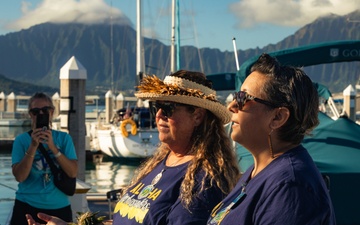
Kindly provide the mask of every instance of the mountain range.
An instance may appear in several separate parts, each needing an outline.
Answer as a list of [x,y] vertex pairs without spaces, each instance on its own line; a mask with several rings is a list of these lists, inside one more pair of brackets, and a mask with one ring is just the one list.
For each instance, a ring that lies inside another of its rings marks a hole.
[[[7,94],[13,91],[28,95],[33,93],[40,88],[47,91],[58,90],[60,85],[59,74],[60,69],[72,56],[76,57],[87,70],[87,78],[86,85],[88,94],[103,94],[110,89],[129,93],[133,91],[135,86],[136,50],[136,32],[131,26],[103,24],[94,25],[74,24],[62,24],[44,23],[16,32],[0,35],[0,92]],[[238,58],[240,63],[264,52],[271,52],[291,48],[330,41],[347,40],[360,40],[360,21],[360,11],[355,11],[347,15],[341,16],[331,14],[317,19],[301,28],[293,34],[275,44],[270,44],[262,48],[238,50]],[[236,72],[236,65],[234,59],[234,52],[210,48],[204,48],[198,49],[192,46],[181,46],[181,68],[192,70],[201,71],[207,74],[212,74],[224,72]],[[306,67],[306,71],[313,80],[327,86],[333,92],[341,91],[350,84],[355,85],[360,75],[360,62],[348,62],[328,64]],[[163,77],[170,72],[170,46],[164,44],[158,40],[145,38],[144,46],[146,73],[153,74]]]

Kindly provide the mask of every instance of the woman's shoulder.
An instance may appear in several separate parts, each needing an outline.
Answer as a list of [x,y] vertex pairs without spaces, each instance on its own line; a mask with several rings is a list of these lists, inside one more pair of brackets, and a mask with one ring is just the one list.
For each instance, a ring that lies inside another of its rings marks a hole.
[[66,132],[58,130],[52,130],[52,134],[58,136],[71,136]]
[[289,152],[289,154],[285,154],[276,159],[265,169],[261,175],[264,182],[270,185],[280,186],[289,185],[302,186],[306,186],[310,183],[317,182],[322,179],[321,178],[320,172],[306,150],[306,149],[301,146],[298,146]]
[[22,140],[28,138],[32,137],[31,136],[31,132],[33,131],[29,130],[31,131],[27,131],[20,134],[15,137],[15,140],[20,140],[21,139]]

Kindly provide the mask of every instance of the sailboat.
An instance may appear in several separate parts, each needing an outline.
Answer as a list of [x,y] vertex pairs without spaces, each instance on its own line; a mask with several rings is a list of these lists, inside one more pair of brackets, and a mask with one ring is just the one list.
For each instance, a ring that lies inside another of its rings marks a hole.
[[[139,99],[136,107],[130,107],[129,105],[125,108],[117,110],[115,116],[118,120],[118,123],[112,122],[114,123],[104,126],[99,126],[96,130],[96,135],[98,142],[98,146],[103,153],[111,157],[124,158],[145,158],[151,156],[157,148],[158,144],[159,144],[158,131],[155,124],[155,120],[150,113],[149,105]],[[136,46],[137,44],[136,53],[136,71],[137,83],[141,80],[145,70],[145,66],[143,58],[143,42],[141,28],[141,0],[137,0],[137,17]]]

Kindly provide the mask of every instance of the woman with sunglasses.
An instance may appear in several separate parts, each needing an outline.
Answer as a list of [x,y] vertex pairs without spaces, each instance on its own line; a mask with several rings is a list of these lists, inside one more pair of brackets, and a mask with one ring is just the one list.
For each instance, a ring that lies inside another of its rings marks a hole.
[[130,184],[124,191],[114,210],[113,225],[148,224],[205,224],[213,207],[234,187],[239,176],[239,170],[231,143],[223,126],[230,121],[231,115],[226,109],[216,98],[216,94],[211,85],[203,73],[180,70],[168,76],[162,81],[155,76],[148,76],[144,78],[135,95],[139,98],[150,100],[159,133],[160,146],[154,155],[143,163]]
[[12,171],[15,179],[19,182],[11,221],[11,225],[24,225],[28,224],[25,214],[28,214],[35,218],[38,212],[44,212],[58,217],[66,221],[72,221],[72,214],[69,197],[54,186],[51,170],[46,160],[38,148],[40,143],[43,145],[56,165],[61,167],[70,177],[76,177],[78,168],[76,152],[70,135],[64,132],[53,130],[51,128],[51,123],[54,110],[54,106],[51,98],[47,95],[43,93],[35,93],[29,100],[28,108],[31,121],[32,130],[19,135],[15,138],[12,149]]
[[309,77],[299,68],[279,65],[276,59],[264,53],[252,67],[250,75],[245,79],[239,92],[235,93],[234,100],[227,108],[233,113],[232,120],[233,124],[231,136],[233,140],[245,147],[253,156],[254,164],[248,168],[230,194],[214,208],[207,224],[245,224],[300,225],[311,224],[326,225],[335,224],[335,218],[333,208],[326,185],[318,169],[307,151],[301,144],[305,135],[309,134],[314,127],[318,125],[318,95]]

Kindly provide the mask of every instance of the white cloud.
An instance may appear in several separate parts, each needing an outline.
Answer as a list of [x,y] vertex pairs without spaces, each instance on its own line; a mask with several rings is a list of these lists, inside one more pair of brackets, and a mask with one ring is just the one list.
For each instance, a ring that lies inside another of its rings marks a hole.
[[282,26],[303,26],[314,21],[317,18],[331,13],[339,15],[344,15],[354,11],[360,8],[360,0],[242,0],[229,6],[229,10],[239,19],[237,26],[238,28],[251,27],[259,23],[264,23]]
[[112,16],[113,23],[131,24],[130,20],[118,9],[112,8],[103,1],[105,0],[44,0],[32,10],[31,7],[32,6],[29,2],[23,1],[21,7],[23,15],[22,17],[8,24],[7,28],[16,30],[28,28],[34,25],[47,22],[62,23],[76,22],[79,23],[92,24],[108,22]]

